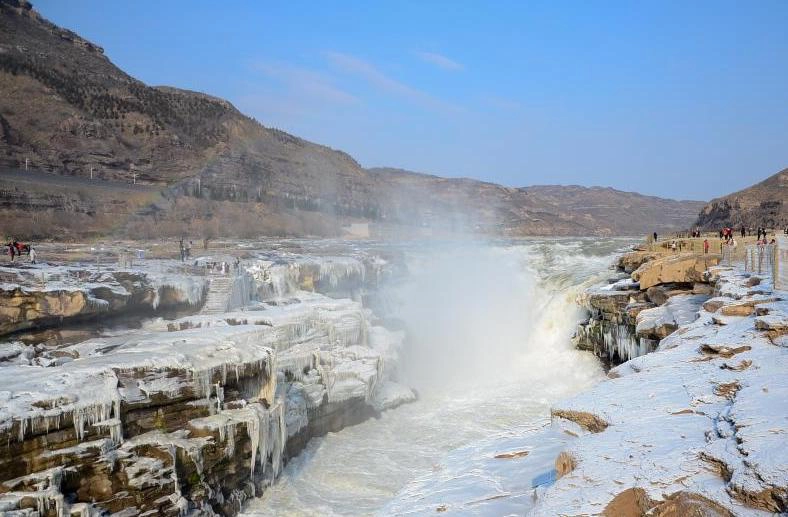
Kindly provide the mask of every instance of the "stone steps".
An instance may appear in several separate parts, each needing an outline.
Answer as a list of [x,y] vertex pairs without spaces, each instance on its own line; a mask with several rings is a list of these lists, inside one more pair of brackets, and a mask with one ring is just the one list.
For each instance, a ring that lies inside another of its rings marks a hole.
[[233,277],[218,276],[211,278],[208,292],[205,303],[200,314],[218,314],[226,312],[228,304],[235,278]]

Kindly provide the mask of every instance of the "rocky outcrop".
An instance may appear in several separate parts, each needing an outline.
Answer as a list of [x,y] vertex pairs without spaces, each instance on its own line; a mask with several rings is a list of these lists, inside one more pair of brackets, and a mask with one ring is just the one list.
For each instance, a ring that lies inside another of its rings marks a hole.
[[[788,382],[785,378],[788,359],[780,332],[788,332],[788,303],[779,291],[772,292],[769,278],[758,278],[759,291],[752,294],[752,275],[729,268],[712,267],[707,276],[717,297],[696,308],[698,313],[661,341],[656,352],[633,359],[612,369],[608,381],[551,408],[555,425],[565,421],[581,437],[563,452],[575,458],[575,467],[539,496],[533,515],[582,514],[635,515],[764,515],[788,511],[788,454],[782,444],[783,415],[788,411]],[[573,415],[584,415],[584,421],[602,420],[608,425],[599,432],[584,432]],[[673,301],[689,295],[678,295],[656,309],[668,308]]]
[[663,305],[641,311],[637,314],[635,333],[640,337],[658,341],[663,339],[675,331],[681,326],[690,323],[696,319],[698,310],[709,297],[704,295],[681,294],[664,300]]
[[610,501],[601,514],[606,517],[644,517],[648,516],[669,517],[702,516],[707,517],[733,517],[733,513],[716,502],[694,493],[683,491],[677,492],[666,497],[664,501],[653,501],[644,489],[635,487],[624,490]]
[[0,277],[0,335],[32,328],[38,329],[100,317],[151,313],[157,310],[195,309],[202,303],[207,284],[204,277],[195,277],[181,271],[176,263],[167,263],[165,272],[108,268],[100,269],[90,265],[61,267],[42,265],[30,265],[2,268]]
[[579,301],[589,312],[589,319],[578,327],[574,340],[577,348],[592,351],[609,364],[617,364],[650,352],[656,349],[660,341],[672,333],[681,325],[689,323],[695,318],[699,305],[707,301],[712,291],[706,271],[706,264],[717,264],[718,258],[707,255],[690,254],[668,255],[663,252],[636,251],[621,256],[617,262],[618,276],[607,283],[587,289],[581,296]]
[[281,434],[283,407],[275,402],[276,373],[273,367],[273,353],[269,348],[249,346],[263,330],[229,327],[197,340],[195,331],[181,332],[175,341],[155,334],[92,341],[66,347],[25,354],[0,365],[3,400],[0,425],[4,446],[0,448],[0,503],[6,509],[32,508],[45,515],[50,507],[62,512],[77,505],[111,513],[135,509],[136,515],[151,511],[161,515],[178,515],[190,507],[232,512],[244,490],[253,490],[250,480],[261,482],[267,469],[269,474],[279,468],[284,445]]
[[646,289],[659,284],[705,282],[704,274],[709,267],[719,264],[720,256],[716,255],[689,253],[682,253],[661,256],[645,262],[632,273],[632,279],[640,284],[641,289]]

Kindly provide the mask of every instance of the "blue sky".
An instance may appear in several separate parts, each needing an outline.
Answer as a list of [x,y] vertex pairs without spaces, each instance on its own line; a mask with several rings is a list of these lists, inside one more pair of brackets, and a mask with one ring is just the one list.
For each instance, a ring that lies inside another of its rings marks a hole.
[[39,0],[33,4],[43,15],[104,47],[108,57],[125,71],[151,85],[170,85],[210,93],[227,99],[262,123],[350,153],[365,166],[392,166],[442,175],[472,177],[508,185],[555,184],[600,185],[676,198],[709,199],[755,183],[788,165],[788,1],[667,1],[483,2],[479,1],[401,2],[235,2]]

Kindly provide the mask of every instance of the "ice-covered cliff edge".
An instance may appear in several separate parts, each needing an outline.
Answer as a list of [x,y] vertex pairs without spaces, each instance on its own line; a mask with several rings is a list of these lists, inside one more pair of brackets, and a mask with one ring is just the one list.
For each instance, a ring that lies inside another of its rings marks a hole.
[[[117,330],[85,341],[26,343],[15,339],[0,345],[0,511],[25,515],[88,515],[120,512],[124,515],[231,515],[276,479],[285,460],[299,452],[310,438],[349,425],[413,398],[412,392],[393,383],[403,333],[390,331],[377,324],[374,314],[359,301],[376,283],[381,262],[373,257],[322,257],[249,253],[239,268],[209,269],[193,278],[188,268],[153,260],[126,274],[145,280],[144,285],[178,285],[179,292],[192,292],[183,285],[199,285],[199,304],[207,291],[216,302],[212,309],[170,320],[144,320],[140,329]],[[86,294],[113,290],[121,297],[134,296],[117,280],[118,272],[80,278],[61,267],[35,269],[49,275],[13,290],[40,293],[52,289]],[[28,268],[13,272],[23,281]],[[118,305],[119,313],[131,305]],[[149,292],[151,302],[158,291]]]
[[[657,352],[630,360],[610,371],[611,379],[578,396],[553,407],[553,417],[576,422],[583,433],[564,453],[572,460],[563,476],[540,496],[534,515],[575,515],[611,512],[611,500],[629,488],[643,489],[636,497],[632,491],[628,497],[647,508],[682,498],[686,513],[693,505],[712,515],[764,515],[788,510],[788,453],[784,446],[788,428],[788,300],[785,292],[773,292],[768,280],[727,268],[713,267],[708,270],[716,297],[702,306],[695,321],[681,326],[661,342]],[[599,422],[599,427],[588,426],[588,421]],[[621,515],[641,515],[637,513],[617,513]]]

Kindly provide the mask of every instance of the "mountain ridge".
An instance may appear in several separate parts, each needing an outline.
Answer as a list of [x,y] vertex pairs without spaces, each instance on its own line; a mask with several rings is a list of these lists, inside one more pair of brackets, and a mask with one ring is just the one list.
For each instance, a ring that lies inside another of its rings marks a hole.
[[696,222],[697,226],[710,230],[717,230],[723,227],[739,227],[743,225],[750,228],[766,227],[771,228],[783,228],[788,227],[788,168],[786,168],[751,186],[726,195],[713,199],[703,207]]
[[[0,100],[0,168],[23,169],[27,159],[37,170],[64,175],[150,184],[163,188],[166,202],[130,209],[127,226],[155,212],[160,219],[147,221],[151,224],[169,221],[176,232],[193,231],[210,224],[218,210],[247,212],[249,232],[256,221],[262,233],[310,234],[315,219],[320,219],[316,234],[336,234],[350,222],[370,222],[383,234],[452,233],[459,231],[507,236],[588,234],[592,235],[639,234],[687,227],[702,206],[702,202],[670,200],[598,187],[509,187],[470,178],[448,178],[385,167],[364,168],[349,154],[261,124],[237,109],[232,103],[209,94],[168,86],[148,86],[116,67],[99,46],[42,18],[26,0],[0,0],[0,89],[5,93]],[[646,208],[627,214],[615,207],[640,203]],[[172,215],[179,205],[189,205],[193,215]],[[277,218],[287,222],[289,229],[271,228],[269,222]],[[220,223],[226,231],[233,230],[231,220]],[[591,213],[583,207],[591,205],[599,207]],[[232,203],[247,206],[238,210]]]

